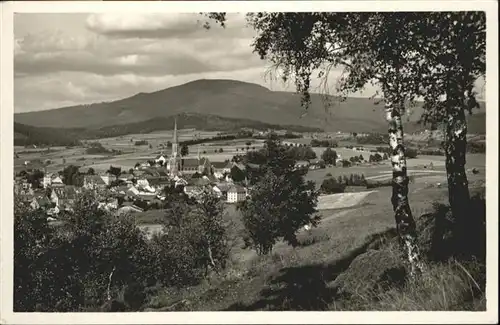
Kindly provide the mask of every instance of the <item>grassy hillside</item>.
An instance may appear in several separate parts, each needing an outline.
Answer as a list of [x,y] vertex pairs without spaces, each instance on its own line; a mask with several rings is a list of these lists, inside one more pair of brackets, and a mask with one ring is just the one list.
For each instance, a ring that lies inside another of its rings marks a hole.
[[[183,113],[217,116],[225,118],[250,120],[279,125],[298,125],[323,129],[329,131],[364,132],[386,132],[387,128],[383,113],[383,106],[368,98],[350,98],[342,102],[332,96],[332,107],[325,109],[323,97],[317,94],[312,94],[312,104],[307,112],[301,107],[299,95],[288,92],[277,92],[258,85],[234,80],[199,80],[151,93],[140,93],[130,97],[112,102],[83,105],[43,111],[15,114],[15,122],[43,127],[101,129],[105,127],[144,122],[163,117],[167,117]],[[485,110],[483,105],[474,118],[474,123],[470,130],[471,133],[484,133]],[[412,131],[425,128],[414,123],[419,119],[422,107],[416,107],[408,117],[407,131]]]

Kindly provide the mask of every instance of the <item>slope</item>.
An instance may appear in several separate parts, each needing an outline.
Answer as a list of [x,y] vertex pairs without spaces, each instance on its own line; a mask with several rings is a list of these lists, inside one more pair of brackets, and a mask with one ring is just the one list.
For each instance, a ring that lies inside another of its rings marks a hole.
[[[110,102],[75,106],[43,111],[15,114],[15,121],[24,124],[46,127],[56,127],[96,129],[106,127],[147,121],[155,118],[172,116],[183,113],[218,116],[226,118],[254,120],[277,125],[298,125],[319,128],[329,131],[364,132],[386,132],[387,128],[384,118],[382,105],[377,105],[374,99],[352,97],[342,102],[331,96],[333,105],[325,110],[323,97],[317,94],[312,94],[312,103],[307,112],[301,107],[299,95],[289,92],[272,91],[259,85],[233,80],[203,79],[149,93],[140,93],[124,99]],[[408,118],[408,122],[416,122],[421,114],[421,107],[417,106]],[[423,128],[409,123],[410,130]],[[482,114],[478,113],[479,121]],[[481,122],[477,123],[481,129]],[[483,106],[480,112],[485,111]]]

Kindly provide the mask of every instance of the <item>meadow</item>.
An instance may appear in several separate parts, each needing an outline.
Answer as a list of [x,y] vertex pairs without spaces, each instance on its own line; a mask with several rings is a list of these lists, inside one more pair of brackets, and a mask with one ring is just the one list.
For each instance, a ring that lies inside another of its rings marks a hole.
[[[232,241],[230,265],[223,275],[215,276],[197,286],[181,289],[168,289],[157,294],[150,301],[146,311],[182,310],[199,311],[214,311],[341,310],[455,310],[459,309],[485,310],[485,298],[470,287],[471,281],[459,267],[451,262],[430,265],[426,279],[417,287],[405,284],[379,289],[374,281],[392,268],[399,270],[401,266],[398,247],[394,242],[394,216],[389,200],[391,188],[381,188],[366,195],[363,200],[350,207],[318,211],[323,218],[318,227],[308,231],[299,231],[299,246],[294,248],[282,242],[275,245],[271,254],[267,256],[258,256],[253,250],[243,249],[241,240]],[[442,187],[426,187],[424,183],[415,183],[410,188],[410,203],[418,225],[422,223],[420,216],[433,210],[431,202],[445,202],[447,198],[447,189]],[[231,205],[227,210],[226,219],[233,224],[232,233],[237,235],[242,227],[239,214]],[[338,291],[341,286],[350,293],[345,296]],[[372,300],[372,294],[377,294],[379,298]],[[475,295],[473,300],[468,299],[469,295]]]

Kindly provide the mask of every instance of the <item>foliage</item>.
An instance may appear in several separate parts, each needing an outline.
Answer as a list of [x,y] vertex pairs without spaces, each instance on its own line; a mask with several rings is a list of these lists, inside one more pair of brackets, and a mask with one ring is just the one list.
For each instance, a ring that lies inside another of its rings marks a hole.
[[44,176],[44,172],[37,169],[36,169],[31,172],[29,172],[29,173],[25,171],[25,176],[28,183],[32,185],[33,188],[41,188],[42,186],[41,182],[40,184],[41,178],[42,180]]
[[332,165],[336,166],[336,161],[338,157],[337,153],[336,151],[331,149],[332,148],[328,148],[322,153],[321,158],[325,163],[325,164]]
[[[63,225],[51,226],[47,223],[45,215],[40,211],[26,211],[18,206],[15,211],[14,262],[15,277],[14,282],[15,286],[14,305],[16,311],[78,311],[85,307],[98,306],[108,299],[108,293],[114,297],[125,284],[129,286],[141,283],[151,283],[153,273],[147,271],[152,261],[148,259],[151,255],[147,249],[146,243],[141,233],[130,219],[117,219],[98,209],[95,197],[90,192],[78,197],[73,213],[68,214]],[[127,305],[139,308],[140,302],[134,301],[124,301]]]
[[371,145],[385,144],[389,142],[389,138],[387,134],[372,133],[362,136],[357,136],[355,141],[359,144],[373,144]]
[[332,177],[331,177],[324,180],[323,181],[321,185],[320,190],[322,193],[329,194],[344,193],[346,185],[342,183],[339,183],[336,178]]
[[167,231],[153,239],[153,244],[158,254],[162,257],[159,262],[159,277],[164,284],[178,286],[196,283],[207,274],[209,267],[217,271],[225,267],[228,256],[228,251],[226,241],[225,225],[222,218],[223,208],[221,201],[212,194],[205,192],[201,196],[198,202],[182,196],[177,199],[170,201],[166,207],[166,212],[164,220],[164,224]]
[[486,153],[486,143],[484,142],[468,142],[467,145],[467,152],[472,153]]
[[295,147],[295,146],[289,148],[290,154],[292,155],[295,160],[309,160],[314,159],[316,158],[316,154],[312,149],[312,148],[304,146],[300,147]]
[[317,194],[314,189],[314,183],[304,181],[303,173],[296,171],[288,171],[284,173],[277,173],[272,169],[268,169],[265,175],[255,185],[250,192],[250,198],[243,202],[239,207],[243,216],[243,220],[247,235],[247,244],[256,249],[257,253],[262,255],[270,253],[274,244],[281,238],[294,247],[298,245],[296,234],[299,229],[308,224],[316,226],[320,219],[315,213],[315,206],[317,202]]
[[347,168],[347,167],[351,167],[352,165],[352,163],[348,160],[343,159],[340,163],[341,163],[342,167]]
[[418,152],[417,149],[411,148],[406,148],[405,152],[405,156],[409,159],[416,158],[418,156]]
[[149,144],[148,141],[144,140],[137,140],[139,141],[135,141],[134,145],[137,146],[147,145]]
[[83,176],[84,175],[79,172],[79,166],[70,165],[66,167],[65,167],[62,172],[61,174],[63,179],[64,184],[68,185],[83,186]]
[[181,156],[187,156],[189,153],[189,149],[188,145],[184,143],[184,144],[181,145],[181,153],[180,151]]
[[312,139],[310,144],[311,144],[312,147],[322,147],[333,148],[338,147],[338,143],[336,140],[330,139],[319,140],[317,139]]
[[120,176],[122,169],[121,171],[121,167],[117,167],[111,166],[110,167],[107,172],[118,177]]
[[93,143],[89,143],[89,147],[85,150],[86,154],[113,154],[120,153],[119,151],[113,150],[109,150],[104,147],[103,146],[100,142],[91,142]]
[[376,162],[374,163],[379,162],[383,160],[383,155],[382,157],[379,153],[375,153],[375,154],[369,156],[369,160],[367,161],[371,162],[369,163]]
[[43,145],[56,146],[66,146],[73,147],[81,144],[79,138],[75,137],[71,134],[68,134],[65,129],[57,128],[51,128],[37,127],[14,122],[14,133],[24,135],[21,137],[14,136],[14,146],[20,146],[35,145],[39,146]]
[[236,166],[234,166],[231,168],[230,175],[231,179],[235,182],[241,182],[245,180],[246,174],[246,173]]

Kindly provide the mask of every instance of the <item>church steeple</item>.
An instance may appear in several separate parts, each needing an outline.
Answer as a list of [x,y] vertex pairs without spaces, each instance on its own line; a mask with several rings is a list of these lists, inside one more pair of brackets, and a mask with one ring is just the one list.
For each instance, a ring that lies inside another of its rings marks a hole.
[[173,138],[172,143],[172,157],[177,157],[178,155],[178,145],[177,128],[177,117],[175,117],[174,126]]

